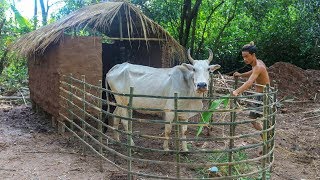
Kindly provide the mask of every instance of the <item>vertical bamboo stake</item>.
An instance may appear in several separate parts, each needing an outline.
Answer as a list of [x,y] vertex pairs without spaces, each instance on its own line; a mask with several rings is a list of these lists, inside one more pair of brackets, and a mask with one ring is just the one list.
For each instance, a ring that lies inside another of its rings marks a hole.
[[[107,89],[102,90],[106,92],[106,97],[107,109],[107,113],[110,113],[110,108],[109,97],[109,93],[107,87],[107,83],[105,88]],[[110,119],[112,119],[112,116],[108,115],[110,114],[105,114],[105,117],[104,115],[103,119],[107,119],[108,123],[107,122],[108,126],[110,123]],[[108,146],[108,138],[106,143],[107,143]]]
[[[82,123],[81,121],[83,131],[86,131],[86,126],[84,122],[86,118],[86,101],[85,103],[86,99],[86,84],[85,75],[82,75],[83,91],[83,112]],[[83,140],[86,141],[86,135],[87,134],[83,133]],[[83,153],[84,153],[86,149],[84,144],[83,146]]]
[[[267,108],[268,110],[267,103],[267,89],[268,88],[264,87],[263,92],[263,131],[264,129],[263,136],[263,151],[262,155],[264,156],[267,152],[267,142],[266,144],[267,138],[267,132],[264,131],[267,129],[268,123],[267,117],[268,115]],[[262,161],[262,168],[264,169],[266,165],[266,158],[263,158]],[[266,171],[264,170],[262,174],[262,179],[265,180],[266,180]]]
[[[98,99],[99,115],[98,114],[99,118],[98,118],[99,120],[98,126],[99,134],[99,142],[102,143],[102,136],[103,132],[102,123],[102,100],[100,98],[101,98],[102,92],[102,82],[100,79],[99,82],[98,86],[99,88],[97,92],[98,92],[98,97],[100,97],[99,99]],[[99,146],[99,152],[102,154],[103,151],[102,146]]]
[[122,18],[120,12],[118,18],[119,16],[119,25],[120,37],[120,41],[122,41],[123,37],[123,33],[122,22]]
[[132,180],[132,178],[133,178],[131,174],[132,168],[132,146],[132,114],[133,98],[133,94],[134,88],[132,87],[130,87],[130,92],[128,108],[128,115],[127,117],[131,120],[127,120],[128,122],[128,133],[127,137],[128,147],[128,156],[130,159],[128,161],[128,180]]
[[73,132],[74,129],[73,120],[74,119],[73,112],[73,107],[72,102],[73,104],[72,88],[72,83],[73,83],[72,79],[72,75],[70,72],[69,81],[69,103],[68,101],[69,109],[69,117],[71,122],[70,123],[70,128]]
[[[235,96],[233,100],[232,98],[230,101],[230,109],[232,109],[232,112],[230,112],[230,122],[235,122],[236,118],[235,105],[237,100]],[[235,124],[230,124],[229,135],[231,137],[233,137],[235,134]],[[234,146],[234,139],[230,139],[229,142],[229,149],[232,149]],[[233,162],[233,152],[229,152],[228,159],[229,162]],[[232,176],[232,169],[233,165],[228,165],[228,175],[231,176]],[[234,87],[232,88],[236,89],[238,85],[238,78],[235,78]],[[231,96],[233,96],[232,93]]]
[[174,118],[173,122],[175,123],[175,130],[174,132],[175,136],[175,140],[176,158],[176,178],[179,179],[180,179],[180,158],[181,160],[180,153],[180,127],[178,123],[178,111],[177,113],[178,107],[178,93],[174,93]]
[[209,93],[208,91],[209,97],[213,97],[213,73],[210,73],[210,80]]
[[[102,119],[103,121],[102,110],[102,82],[103,81],[99,80],[98,87],[99,87],[97,91],[98,102],[97,104],[99,109],[98,116],[99,121],[98,124],[98,129],[99,133],[98,138],[99,141],[102,145],[103,135],[102,137],[103,132]],[[100,159],[100,164],[99,171],[102,172],[104,171],[103,166],[103,159]],[[102,156],[103,154],[103,149],[101,145],[99,145],[99,152]]]
[[[275,115],[276,109],[276,103],[277,99],[276,101],[277,96],[276,91],[277,93],[277,87],[275,84],[274,89],[274,91],[272,103],[273,103],[272,110],[273,115],[272,117],[272,121],[271,125],[273,126],[275,125],[276,113]],[[274,158],[274,156],[273,151],[270,156],[270,161],[272,162]],[[271,147],[269,148],[273,148],[274,146],[274,137],[273,140],[271,142]],[[273,129],[271,134],[272,136],[273,137],[275,133],[275,126],[274,129]]]
[[[65,133],[65,125],[64,127],[65,123],[62,117],[60,116],[58,116],[56,120],[57,120],[57,125],[58,133],[62,135]],[[63,76],[63,80],[61,81],[65,81],[66,76]],[[36,104],[36,109],[38,109],[37,106]],[[61,86],[61,84],[58,85]]]
[[[271,127],[271,116],[270,118],[271,110],[271,105],[270,107],[271,102],[270,97],[271,99],[270,91],[271,93],[270,89],[270,85],[268,83],[266,86],[267,96],[266,103],[268,107],[267,108],[267,129],[269,129]],[[267,141],[269,141],[271,136],[271,132],[272,131],[268,130],[267,134]],[[266,152],[267,154],[270,150],[270,144],[272,143],[268,142],[267,145],[267,152]],[[267,159],[267,163],[271,162],[270,161],[270,155]]]

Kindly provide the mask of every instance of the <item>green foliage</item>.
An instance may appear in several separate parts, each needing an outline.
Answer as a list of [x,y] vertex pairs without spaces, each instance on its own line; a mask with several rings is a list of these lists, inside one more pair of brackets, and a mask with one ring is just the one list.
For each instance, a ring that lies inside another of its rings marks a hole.
[[23,86],[26,86],[27,84],[27,70],[26,61],[19,60],[12,63],[10,63],[3,71],[1,76],[0,77],[0,82],[1,86],[10,91],[12,90],[16,90]]
[[30,32],[32,29],[32,25],[30,21],[26,18],[22,16],[20,12],[17,10],[15,6],[11,5],[11,8],[14,13],[14,16],[17,23],[17,28],[19,31],[19,32],[23,33]]
[[[229,102],[229,95],[222,98],[212,101],[210,104],[208,111],[202,113],[201,116],[200,122],[203,123],[209,123],[213,114],[222,103],[223,105],[223,107],[226,108],[228,106]],[[202,124],[200,127],[199,125],[196,136],[199,136],[203,129],[203,128]]]
[[[0,14],[1,15],[0,20],[1,24],[0,35],[0,44],[1,42],[0,51],[0,85],[7,90],[15,90],[22,86],[26,86],[27,73],[27,69],[26,60],[19,58],[9,51],[10,46],[17,38],[26,33],[32,31],[32,25],[30,21],[26,18],[22,16],[15,6],[11,5],[5,1],[1,1],[0,6],[1,11]],[[6,17],[7,13],[5,13],[11,10],[13,13],[13,17]]]
[[[221,71],[225,73],[232,71],[243,66],[242,58],[239,52],[242,46],[252,41],[256,43],[258,50],[257,57],[263,60],[269,66],[279,61],[289,62],[303,68],[320,69],[320,5],[319,1],[286,0],[246,0],[242,1],[230,0],[219,1],[215,0],[203,0],[197,18],[194,44],[188,44],[187,48],[194,46],[194,49],[199,51],[192,56],[195,58],[206,58],[206,47],[214,49],[215,63],[222,65]],[[178,28],[180,23],[181,12],[184,0],[172,1],[174,0],[167,0],[165,4],[162,0],[131,0],[132,3],[136,4],[141,8],[143,12],[161,25],[166,29],[177,39],[179,34]],[[234,11],[235,15],[229,24],[226,24]],[[191,1],[195,4],[195,0]]]
[[[239,52],[242,46],[254,40],[258,48],[257,57],[265,62],[269,66],[276,62],[281,61],[289,62],[303,68],[320,69],[320,2],[308,0],[226,0],[202,0],[199,11],[191,28],[195,28],[194,41],[190,37],[186,48],[193,47],[194,51],[193,57],[197,59],[207,58],[207,48],[214,49],[214,63],[218,63],[222,66],[221,71],[225,73],[235,70],[243,66],[242,58]],[[10,55],[8,55],[8,48],[12,42],[22,35],[32,31],[32,22],[21,15],[18,9],[8,0],[0,0],[0,74],[4,67],[20,67],[19,63],[12,60]],[[130,2],[136,4],[145,14],[165,28],[174,37],[178,40],[179,34],[179,29],[183,4],[186,0],[152,0],[131,0]],[[66,5],[57,12],[53,12],[53,17],[50,21],[55,21],[76,10],[88,5],[104,1],[105,0],[61,0]],[[91,35],[90,30],[80,29],[77,35]],[[9,18],[7,11],[12,11],[14,16]],[[191,0],[192,8],[197,0]],[[17,65],[11,65],[11,63],[17,63]],[[7,70],[4,73],[12,72]],[[67,33],[74,34],[71,31]],[[190,32],[189,36],[193,36]]]
[[[229,154],[227,153],[211,153],[213,154],[208,154],[204,157],[202,158],[204,159],[208,162],[217,163],[224,163],[229,162]],[[236,175],[243,174],[251,172],[255,170],[257,170],[256,167],[248,163],[240,163],[242,164],[237,164],[233,166],[232,171],[232,175]],[[234,162],[239,161],[247,160],[248,156],[246,152],[244,151],[238,151],[233,154],[233,158]],[[203,178],[210,178],[210,174],[207,168],[198,168],[195,170],[197,175],[200,179]],[[218,173],[222,176],[228,176],[228,166],[219,166],[218,169],[219,169]],[[255,178],[239,178],[237,179],[246,180],[252,180]],[[258,178],[259,180],[261,175],[260,174]],[[190,160],[188,160],[188,162],[193,162]]]

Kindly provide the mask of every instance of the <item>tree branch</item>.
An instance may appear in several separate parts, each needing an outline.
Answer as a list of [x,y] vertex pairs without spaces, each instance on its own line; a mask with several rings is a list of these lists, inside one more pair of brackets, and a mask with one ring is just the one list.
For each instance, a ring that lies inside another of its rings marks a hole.
[[208,17],[206,19],[205,25],[202,31],[202,33],[201,40],[199,44],[196,52],[196,57],[199,54],[200,50],[201,49],[204,42],[204,35],[206,31],[207,26],[212,17],[213,13],[224,3],[224,0],[222,1],[216,6],[212,8],[210,12]]
[[231,16],[229,17],[227,21],[222,28],[219,33],[215,40],[214,49],[215,52],[218,47],[219,42],[220,44],[220,39],[225,29],[235,17],[235,15],[237,8],[237,4],[238,0],[235,0],[234,9]]
[[201,5],[202,1],[203,0],[197,0],[193,8],[191,10],[191,2],[190,5],[189,11],[190,10],[186,18],[186,26],[184,35],[183,44],[182,44],[185,48],[188,42],[189,35],[192,21],[195,17],[196,14],[198,13],[200,5]]
[[0,26],[0,36],[1,38],[2,30],[2,29],[4,26],[6,19],[5,18],[1,21]]

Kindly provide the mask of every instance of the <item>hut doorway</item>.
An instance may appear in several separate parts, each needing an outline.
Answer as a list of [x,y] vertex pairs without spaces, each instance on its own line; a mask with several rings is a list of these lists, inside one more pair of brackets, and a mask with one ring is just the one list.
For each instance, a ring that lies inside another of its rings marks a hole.
[[[154,67],[162,67],[162,59],[161,42],[157,41],[151,41],[147,42],[138,40],[132,41],[121,41],[117,40],[112,43],[102,43],[102,52],[103,76],[103,80],[102,85],[104,89],[106,86],[105,81],[105,77],[107,73],[111,68],[117,64],[120,64],[126,62]],[[102,96],[105,100],[106,96],[107,95],[103,94]]]

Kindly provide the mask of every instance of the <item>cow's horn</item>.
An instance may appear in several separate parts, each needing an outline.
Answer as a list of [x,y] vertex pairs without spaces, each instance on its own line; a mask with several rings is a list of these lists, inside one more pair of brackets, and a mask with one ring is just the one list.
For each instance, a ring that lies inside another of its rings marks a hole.
[[194,59],[191,57],[190,52],[190,47],[188,50],[188,54],[187,52],[189,61],[193,64],[194,63]]
[[212,53],[211,49],[208,48],[209,54],[208,62],[210,63],[212,61],[213,57],[213,51]]

